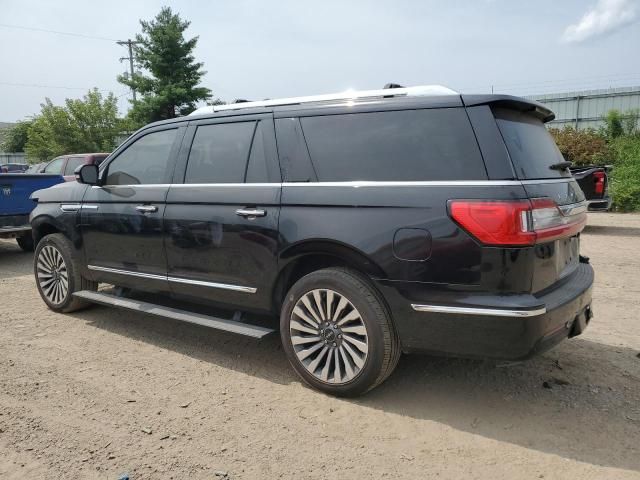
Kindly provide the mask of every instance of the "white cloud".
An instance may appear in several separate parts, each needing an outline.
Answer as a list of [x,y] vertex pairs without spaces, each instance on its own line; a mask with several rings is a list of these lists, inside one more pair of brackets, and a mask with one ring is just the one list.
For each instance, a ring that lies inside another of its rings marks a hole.
[[633,0],[598,0],[597,4],[589,9],[580,20],[580,21],[567,27],[563,35],[562,40],[566,42],[581,42],[590,38],[602,35],[608,33],[633,22],[638,18],[637,13],[637,6]]

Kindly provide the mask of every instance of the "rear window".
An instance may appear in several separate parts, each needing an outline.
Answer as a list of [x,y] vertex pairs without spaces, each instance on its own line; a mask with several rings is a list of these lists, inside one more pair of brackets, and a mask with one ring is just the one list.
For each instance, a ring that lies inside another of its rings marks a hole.
[[312,162],[316,171],[319,181],[419,181],[442,180],[482,180],[488,178],[475,137],[464,109],[436,109],[413,110],[304,117],[300,119]]
[[566,170],[560,170],[549,168],[554,164],[566,161],[562,155],[542,121],[529,114],[507,109],[495,109],[494,113],[497,123],[510,155],[514,168],[519,179],[538,179],[570,177],[570,173]]

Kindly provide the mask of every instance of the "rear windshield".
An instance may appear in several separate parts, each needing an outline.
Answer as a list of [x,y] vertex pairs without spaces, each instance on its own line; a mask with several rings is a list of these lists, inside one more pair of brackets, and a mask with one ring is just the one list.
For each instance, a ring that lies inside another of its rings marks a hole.
[[302,127],[311,159],[319,181],[399,181],[482,180],[487,178],[483,160],[465,110],[461,108],[411,110],[322,116],[301,118]]
[[540,179],[566,177],[572,176],[567,170],[552,169],[551,166],[565,161],[554,141],[541,120],[529,114],[508,109],[494,109],[494,113],[497,123],[510,155],[514,168],[519,179]]

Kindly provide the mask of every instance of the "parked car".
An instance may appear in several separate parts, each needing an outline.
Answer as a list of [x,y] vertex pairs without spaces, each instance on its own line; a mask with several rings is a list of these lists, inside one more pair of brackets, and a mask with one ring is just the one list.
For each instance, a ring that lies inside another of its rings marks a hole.
[[32,251],[34,246],[29,219],[29,214],[36,205],[30,198],[32,192],[63,182],[63,178],[59,175],[35,175],[23,173],[12,173],[8,174],[0,174],[0,238],[16,238],[18,244],[24,251]]
[[[260,315],[279,316],[281,341],[290,363],[303,380],[315,388],[336,395],[359,395],[382,383],[394,369],[401,352],[427,352],[468,357],[521,360],[544,351],[568,337],[580,335],[591,318],[593,270],[580,252],[580,233],[586,222],[587,205],[582,191],[566,169],[557,169],[561,154],[543,124],[555,117],[545,106],[526,99],[501,95],[460,95],[444,87],[426,86],[244,103],[201,108],[195,115],[151,124],[136,132],[99,167],[87,164],[78,171],[79,182],[33,193],[38,204],[31,217],[37,248],[34,261],[36,284],[44,302],[54,311],[71,312],[94,302],[181,320],[259,338],[273,331],[267,323],[256,323]],[[96,288],[102,282],[120,287],[110,293]],[[223,317],[214,306],[236,313]]]
[[569,169],[584,193],[588,204],[588,211],[607,211],[611,208],[612,200],[608,193],[608,173],[612,167],[610,166],[587,166],[583,167],[573,167]]
[[42,162],[36,164],[30,165],[28,169],[25,173],[33,174],[38,173],[42,173],[47,164],[47,162]]
[[0,165],[0,173],[22,173],[26,172],[28,168],[28,164],[16,163],[6,163],[8,164],[4,164]]
[[110,154],[108,153],[83,153],[81,154],[72,154],[59,156],[50,161],[43,169],[43,173],[55,174],[64,176],[65,181],[75,181],[74,171],[78,166],[86,164],[94,164],[99,166],[104,159]]

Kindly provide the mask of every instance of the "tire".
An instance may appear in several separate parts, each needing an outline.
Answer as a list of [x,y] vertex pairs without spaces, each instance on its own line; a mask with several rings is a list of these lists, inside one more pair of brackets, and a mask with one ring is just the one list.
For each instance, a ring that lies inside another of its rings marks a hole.
[[71,243],[64,235],[57,233],[44,236],[38,244],[34,256],[34,274],[38,290],[43,300],[51,310],[58,312],[72,312],[87,307],[90,303],[74,297],[72,293],[82,290],[97,290],[97,283],[83,278],[79,271],[80,263]]
[[17,243],[18,245],[23,251],[28,252],[32,252],[34,249],[34,241],[32,236],[30,232],[27,234],[16,238]]
[[329,268],[310,273],[296,282],[287,294],[282,307],[280,319],[281,337],[284,350],[291,365],[305,382],[313,388],[332,395],[350,397],[361,395],[381,384],[395,369],[401,353],[400,343],[390,315],[381,296],[364,276],[355,271],[344,268]]

